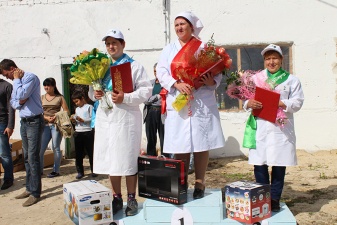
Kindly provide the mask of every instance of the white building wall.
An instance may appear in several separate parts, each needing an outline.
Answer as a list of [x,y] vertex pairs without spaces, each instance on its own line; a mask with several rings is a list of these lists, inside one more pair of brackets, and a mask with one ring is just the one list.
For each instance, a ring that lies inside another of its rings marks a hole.
[[[337,140],[334,130],[337,124],[336,99],[336,86],[337,64],[336,52],[337,34],[336,26],[337,16],[337,0],[239,0],[166,0],[168,12],[169,24],[166,23],[162,0],[113,0],[107,1],[95,0],[0,0],[0,23],[1,27],[0,44],[0,59],[12,58],[20,68],[36,73],[42,81],[51,76],[56,79],[58,88],[62,90],[63,79],[60,65],[72,63],[72,58],[84,49],[89,50],[96,47],[105,52],[105,47],[101,39],[109,28],[121,28],[126,40],[125,52],[145,66],[149,75],[153,77],[152,68],[166,42],[165,30],[172,40],[176,38],[173,27],[174,16],[183,10],[190,10],[200,17],[205,27],[199,36],[206,42],[214,32],[214,40],[219,45],[260,44],[277,43],[293,43],[293,73],[301,79],[305,96],[305,102],[302,110],[295,114],[295,122],[297,137],[297,147],[308,151],[337,149]],[[241,146],[247,113],[221,112],[221,122],[227,142],[226,147],[213,152],[210,156],[231,156],[248,153]],[[18,118],[13,138],[19,138],[19,119]],[[144,134],[143,147],[145,147],[146,139]]]

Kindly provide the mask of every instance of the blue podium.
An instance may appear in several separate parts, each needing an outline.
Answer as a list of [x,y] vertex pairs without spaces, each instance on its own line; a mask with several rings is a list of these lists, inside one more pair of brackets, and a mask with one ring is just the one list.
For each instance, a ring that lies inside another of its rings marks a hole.
[[[135,216],[125,217],[124,211],[126,206],[114,216],[114,222],[110,225],[226,225],[224,224],[233,225],[245,225],[245,223],[238,222],[232,219],[226,218],[225,206],[222,201],[222,193],[220,189],[205,189],[205,198],[194,200],[192,196],[193,191],[191,188],[188,192],[188,202],[182,205],[178,205],[147,199],[142,203],[139,204],[139,213]],[[283,203],[281,203],[281,212],[273,213],[271,217],[260,222],[261,225],[296,225],[296,220],[295,218],[287,206]]]

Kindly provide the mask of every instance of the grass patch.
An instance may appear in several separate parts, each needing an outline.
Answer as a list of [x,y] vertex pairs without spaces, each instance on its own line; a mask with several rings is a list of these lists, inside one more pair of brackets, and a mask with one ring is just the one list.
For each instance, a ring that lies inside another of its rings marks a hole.
[[301,196],[294,198],[288,197],[290,198],[282,198],[282,199],[287,205],[287,206],[291,207],[295,205],[295,203],[304,203],[313,204],[318,200],[325,196],[328,193],[319,189],[315,189],[308,191],[308,194],[312,195],[307,197]]
[[235,181],[241,180],[250,181],[255,181],[255,178],[252,172],[248,172],[250,173],[222,173],[222,176],[225,177],[226,181],[230,182]]

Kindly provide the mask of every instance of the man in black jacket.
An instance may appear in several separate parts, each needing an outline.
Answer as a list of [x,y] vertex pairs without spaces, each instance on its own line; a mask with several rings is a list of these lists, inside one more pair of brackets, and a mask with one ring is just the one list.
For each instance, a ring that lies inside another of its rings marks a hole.
[[[0,78],[0,156],[2,161],[2,165],[4,169],[4,182],[1,187],[1,191],[7,189],[13,185],[14,176],[13,175],[13,165],[10,145],[9,143],[9,139],[13,132],[14,127],[15,123],[15,110],[11,107],[10,102],[11,95],[12,91],[12,84]],[[2,73],[1,69],[0,71],[1,75]]]

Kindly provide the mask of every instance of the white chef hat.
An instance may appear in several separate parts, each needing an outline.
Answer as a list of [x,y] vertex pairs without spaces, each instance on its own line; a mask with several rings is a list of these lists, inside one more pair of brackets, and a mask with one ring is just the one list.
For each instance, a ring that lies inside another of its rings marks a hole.
[[264,56],[264,54],[268,51],[274,51],[278,52],[282,57],[283,55],[282,51],[280,47],[280,46],[273,44],[268,45],[265,49],[262,50],[261,55]]
[[102,41],[104,41],[107,39],[105,38],[112,37],[118,39],[123,39],[124,41],[124,36],[120,30],[116,29],[110,29],[103,38]]
[[202,29],[203,29],[203,25],[200,19],[191,12],[189,11],[185,11],[180,13],[174,18],[177,19],[178,17],[182,17],[186,19],[192,24],[193,28],[193,32],[194,36],[199,37],[199,34]]

